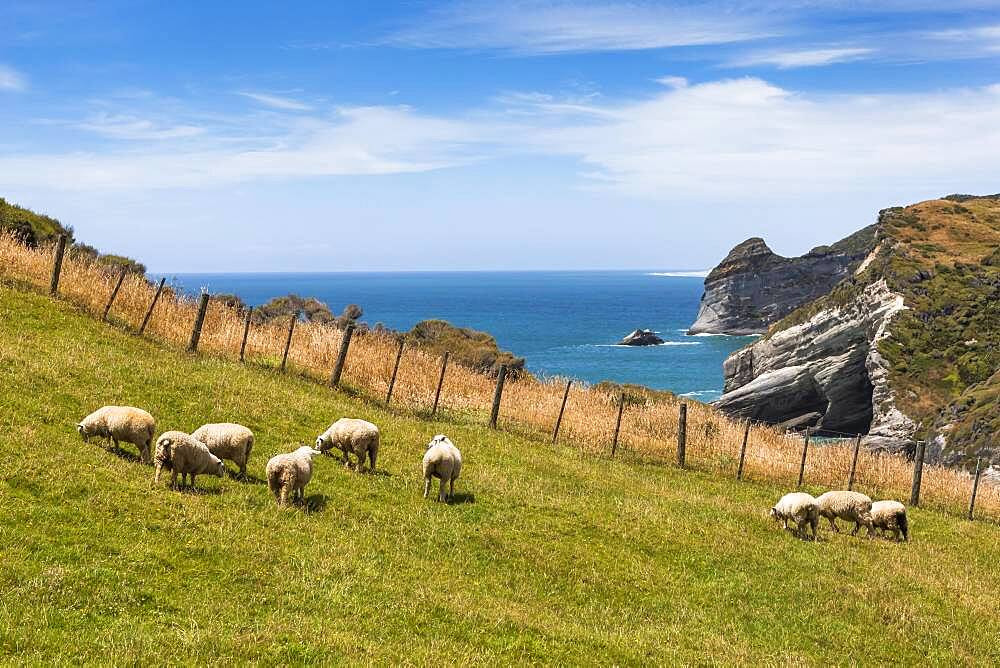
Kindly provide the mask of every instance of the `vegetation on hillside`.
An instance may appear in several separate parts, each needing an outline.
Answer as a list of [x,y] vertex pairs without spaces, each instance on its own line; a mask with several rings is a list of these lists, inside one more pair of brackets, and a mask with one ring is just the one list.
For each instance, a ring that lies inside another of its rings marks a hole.
[[1000,457],[1000,443],[994,425],[1000,425],[1000,385],[995,376],[1000,367],[1000,197],[951,196],[945,199],[881,210],[878,223],[879,251],[863,272],[839,283],[829,294],[798,309],[770,328],[769,335],[808,320],[820,310],[849,304],[873,281],[884,278],[890,289],[903,296],[907,309],[896,315],[889,326],[890,336],[880,343],[880,351],[891,367],[891,381],[899,408],[920,424],[920,437],[928,438],[945,426],[950,449],[962,457],[946,456],[949,461],[971,463],[979,453]]
[[0,197],[0,234],[5,232],[24,246],[32,248],[53,243],[61,235],[66,235],[70,255],[108,268],[116,272],[124,268],[127,272],[142,275],[146,274],[146,267],[141,263],[131,258],[114,254],[103,254],[94,247],[75,240],[73,228],[64,225],[55,219],[8,202]]
[[525,359],[514,355],[510,352],[501,350],[492,336],[485,332],[455,326],[443,320],[425,320],[418,323],[408,332],[402,335],[405,342],[418,349],[433,355],[442,356],[448,350],[453,361],[475,371],[491,376],[496,376],[501,365],[506,365],[512,378],[524,374]]
[[[628,455],[612,461],[484,426],[480,420],[427,421],[254,364],[241,366],[218,355],[190,356],[101,323],[68,303],[10,287],[9,277],[0,287],[0,365],[5,369],[0,416],[0,653],[11,663],[46,665],[77,663],[159,664],[456,663],[463,665],[534,664],[837,664],[850,657],[875,664],[995,664],[1000,662],[1000,636],[997,526],[919,509],[909,511],[914,537],[909,544],[862,540],[822,528],[819,543],[796,541],[765,515],[790,483],[738,482],[710,471],[651,466]],[[199,478],[199,491],[178,492],[150,484],[152,469],[80,439],[72,427],[81,416],[105,402],[144,406],[155,414],[159,429],[193,429],[204,422],[235,420],[257,432],[247,482]],[[314,436],[343,414],[371,420],[383,428],[379,475],[357,475],[331,459],[319,458],[302,508],[279,510],[261,480],[266,459]],[[466,459],[453,505],[422,500],[419,464],[425,443],[438,431],[450,435]]]

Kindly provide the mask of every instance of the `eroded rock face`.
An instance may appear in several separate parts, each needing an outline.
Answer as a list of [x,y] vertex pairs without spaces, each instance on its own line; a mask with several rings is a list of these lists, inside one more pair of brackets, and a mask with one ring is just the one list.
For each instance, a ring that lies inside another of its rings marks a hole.
[[648,329],[636,329],[620,341],[618,345],[637,346],[647,346],[658,345],[664,343],[663,339],[659,337],[656,333]]
[[874,247],[875,227],[870,226],[831,246],[819,247],[800,257],[787,258],[774,254],[762,238],[751,238],[736,246],[705,280],[705,288],[696,320],[689,330],[689,334],[706,333],[741,335],[764,333],[769,326],[797,308],[827,293],[858,266]]
[[819,414],[818,419],[808,421],[818,429],[867,434],[868,445],[894,451],[909,444],[916,425],[894,407],[884,362],[875,345],[885,334],[888,321],[904,307],[902,297],[890,291],[883,279],[861,289],[857,297],[846,304],[820,310],[807,321],[781,330],[732,354],[724,363],[725,391],[716,405],[727,413],[775,424],[798,420],[809,414]]

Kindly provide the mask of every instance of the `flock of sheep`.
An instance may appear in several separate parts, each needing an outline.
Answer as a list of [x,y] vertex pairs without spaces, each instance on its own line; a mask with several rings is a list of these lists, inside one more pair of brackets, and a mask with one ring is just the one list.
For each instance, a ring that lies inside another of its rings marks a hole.
[[[152,453],[155,420],[146,410],[126,406],[105,406],[90,414],[76,425],[85,442],[91,437],[108,438],[116,449],[121,441],[138,446],[142,462],[155,465],[154,483],[158,482],[163,468],[171,470],[171,485],[176,487],[178,474],[193,487],[197,475],[204,474],[222,477],[225,473],[224,459],[232,461],[245,478],[247,464],[254,442],[254,434],[247,427],[232,423],[206,424],[189,434],[179,431],[166,431],[159,438]],[[830,491],[816,498],[803,492],[787,493],[770,509],[770,515],[788,529],[789,521],[795,522],[795,532],[805,539],[810,526],[815,541],[820,517],[826,517],[835,532],[837,519],[855,523],[853,536],[865,525],[870,537],[880,530],[891,533],[895,540],[909,540],[909,527],[905,507],[897,501],[874,501],[866,495],[851,491]],[[356,456],[356,471],[375,470],[381,436],[376,425],[360,419],[341,418],[316,438],[315,447],[306,446],[272,457],[266,464],[267,484],[280,506],[304,498],[304,489],[312,477],[312,458],[335,448],[341,451],[343,464],[352,467],[349,455]],[[461,454],[447,436],[437,435],[428,444],[423,458],[424,498],[428,496],[433,477],[440,479],[438,499],[445,502],[454,495],[454,481],[459,478],[462,464]]]
[[[154,483],[158,483],[163,468],[171,470],[171,486],[176,487],[179,474],[182,487],[188,479],[193,488],[196,476],[204,474],[222,477],[226,470],[223,460],[228,459],[239,468],[241,476],[246,477],[246,467],[254,442],[254,434],[247,427],[232,423],[206,424],[189,434],[179,431],[166,431],[156,440],[154,453],[153,440],[156,426],[154,418],[146,410],[125,406],[104,406],[86,417],[75,426],[85,442],[92,437],[109,439],[116,449],[122,441],[138,447],[142,463],[155,465]],[[304,497],[304,489],[312,476],[312,458],[335,448],[341,451],[344,465],[351,468],[349,453],[357,457],[356,470],[363,473],[367,461],[370,471],[375,471],[380,439],[378,427],[361,419],[340,418],[316,439],[315,448],[307,445],[273,457],[266,464],[266,477],[269,488],[280,505],[286,505],[290,497],[301,501]],[[461,453],[446,435],[437,435],[428,444],[423,458],[424,498],[428,496],[433,477],[440,479],[438,499],[443,502],[454,496],[454,482],[460,475],[462,463]]]
[[852,491],[830,491],[816,497],[800,492],[786,494],[770,510],[771,517],[782,522],[786,530],[790,520],[795,523],[795,531],[802,539],[807,537],[806,528],[811,527],[813,541],[817,536],[817,531],[821,515],[829,520],[832,530],[839,531],[835,520],[840,519],[856,523],[851,535],[856,535],[862,526],[867,527],[869,538],[879,531],[892,534],[894,540],[909,540],[909,526],[905,506],[898,501],[888,500],[873,502],[871,498],[861,493]]

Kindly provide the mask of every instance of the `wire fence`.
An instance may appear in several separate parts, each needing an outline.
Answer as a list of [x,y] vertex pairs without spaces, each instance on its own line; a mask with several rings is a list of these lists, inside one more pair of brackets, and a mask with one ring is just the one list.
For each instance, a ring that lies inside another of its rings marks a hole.
[[[850,486],[875,498],[909,499],[943,511],[1000,521],[1000,485],[979,483],[981,475],[911,460],[905,455],[877,452],[857,447],[858,435],[824,430],[818,435],[789,433],[736,416],[727,416],[705,404],[673,397],[646,397],[602,390],[562,378],[494,378],[405,345],[391,335],[283,319],[256,324],[246,314],[206,296],[193,299],[135,274],[126,275],[52,247],[29,249],[0,234],[0,276],[56,294],[112,324],[172,346],[225,357],[281,373],[294,373],[418,416],[455,421],[486,423],[545,442],[566,445],[591,456],[639,458],[748,479],[841,490]],[[922,451],[914,442],[912,452]]]

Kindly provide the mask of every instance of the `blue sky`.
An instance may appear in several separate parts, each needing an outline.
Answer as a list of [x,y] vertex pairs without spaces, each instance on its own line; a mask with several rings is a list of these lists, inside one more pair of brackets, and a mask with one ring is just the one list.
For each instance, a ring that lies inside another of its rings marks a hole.
[[638,1],[277,3],[29,2],[6,0],[0,14],[0,196],[58,217],[89,244],[138,257],[158,271],[600,268],[693,269],[712,267],[735,242],[762,235],[777,252],[796,255],[872,222],[878,209],[955,192],[1000,192],[1000,3],[971,1],[657,2]]

